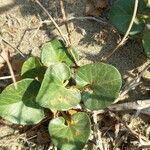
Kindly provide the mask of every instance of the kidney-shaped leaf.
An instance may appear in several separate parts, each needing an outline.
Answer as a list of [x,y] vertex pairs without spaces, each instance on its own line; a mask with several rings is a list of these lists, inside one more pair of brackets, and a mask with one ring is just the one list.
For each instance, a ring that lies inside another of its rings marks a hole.
[[48,67],[48,66],[58,63],[63,62],[67,64],[67,65],[71,65],[73,64],[73,60],[70,54],[69,54],[65,45],[61,40],[55,39],[51,41],[44,44],[43,45],[41,49],[42,50],[41,55],[41,59],[43,64]]
[[77,106],[77,105],[80,101],[81,97],[80,93],[77,89],[66,87],[67,82],[70,77],[70,70],[67,65],[61,63],[59,64],[53,65],[48,68],[45,74],[40,90],[36,99],[36,100],[40,106],[51,109],[58,110],[66,110]]
[[76,82],[77,86],[81,88],[83,91],[82,95],[82,99],[86,107],[92,110],[102,109],[108,106],[114,101],[118,94],[120,90],[122,82],[120,73],[118,71],[116,68],[110,65],[102,63],[97,63],[93,64],[90,64],[83,66],[77,70],[76,77]]
[[90,120],[88,116],[84,113],[83,112],[79,112],[79,113],[74,114],[71,119],[71,123],[67,125],[65,123],[66,120],[63,117],[59,117],[54,119],[50,121],[49,126],[49,132],[51,136],[53,142],[59,149],[64,150],[80,150],[83,148],[87,141],[89,137],[90,133]]
[[35,57],[31,57],[27,59],[24,63],[22,67],[21,74],[22,78],[33,78],[38,77],[40,80],[43,79],[44,74],[46,69],[45,69],[44,65],[43,67],[39,59],[40,58]]
[[0,95],[0,116],[5,119],[11,122],[18,124],[35,124],[41,121],[44,117],[44,112],[42,108],[37,104],[35,102],[35,98],[37,94],[40,87],[40,83],[38,81],[31,79],[24,79],[18,82],[17,83],[17,89],[15,89],[13,84],[12,84],[8,86],[4,90]]
[[145,32],[143,38],[142,43],[143,41],[143,46],[146,54],[149,59],[150,59],[150,32]]
[[[114,4],[110,11],[110,18],[113,25],[121,32],[125,33],[127,30],[130,23],[131,19],[133,15],[134,7],[135,0],[116,0],[114,3]],[[135,17],[134,23],[130,32],[130,35],[133,35],[138,33],[144,29],[144,25],[145,25],[143,20],[138,17],[138,14],[136,18]],[[142,13],[144,11],[145,7],[146,7],[144,2],[143,0],[139,0],[138,13]]]

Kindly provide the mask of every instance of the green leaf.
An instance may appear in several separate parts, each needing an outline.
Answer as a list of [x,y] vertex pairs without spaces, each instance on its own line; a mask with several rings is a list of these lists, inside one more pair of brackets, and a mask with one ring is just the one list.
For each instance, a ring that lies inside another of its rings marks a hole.
[[110,65],[102,63],[96,63],[94,64],[90,64],[83,66],[77,70],[76,77],[76,82],[77,86],[83,90],[82,99],[86,107],[92,110],[102,109],[110,105],[115,99],[117,97],[121,87],[122,82],[120,73],[118,71],[116,68]]
[[[135,0],[116,0],[114,3],[114,4],[110,11],[110,18],[112,23],[119,31],[124,33],[126,32],[131,21],[132,15],[133,15],[134,7]],[[136,34],[140,32],[144,29],[145,24],[143,20],[139,18],[141,17],[137,15],[137,16],[134,21],[134,23],[130,32],[130,35],[132,35]],[[145,4],[143,0],[139,0],[138,13],[136,14],[142,14],[146,7]]]
[[40,106],[51,109],[56,110],[67,110],[71,108],[76,107],[79,102],[80,102],[81,96],[79,90],[73,88],[67,87],[66,86],[70,77],[70,71],[69,67],[65,64],[63,64],[59,63],[61,64],[52,65],[48,68],[45,74],[40,90],[36,99],[36,100]]
[[67,125],[65,123],[66,120],[62,117],[59,117],[54,119],[50,121],[49,128],[48,127],[49,131],[50,135],[51,135],[52,141],[59,149],[64,150],[80,150],[83,148],[87,141],[89,137],[91,129],[90,130],[90,126],[91,126],[89,117],[85,113],[81,112],[74,114],[71,119],[71,123]]
[[46,70],[47,69],[43,66],[42,65],[39,59],[40,58],[35,57],[31,57],[27,59],[24,63],[22,67],[21,74],[23,79],[24,78],[34,78],[38,77],[40,81],[41,79],[42,81],[45,72]]
[[36,103],[35,102],[35,98],[37,94],[40,87],[40,83],[38,81],[31,79],[24,79],[18,82],[17,83],[17,89],[15,89],[13,84],[12,84],[8,86],[4,90],[0,95],[0,116],[5,119],[11,122],[18,124],[35,124],[41,121],[44,117],[44,112],[42,108]]
[[27,72],[32,69],[36,68],[37,67],[41,67],[41,63],[38,57],[29,57],[24,63],[22,67],[21,74],[23,74]]
[[55,39],[51,41],[44,44],[43,45],[41,49],[42,50],[41,57],[42,62],[45,66],[49,67],[51,65],[62,62],[65,63],[70,66],[71,65],[73,64],[73,59],[70,54],[69,54],[65,45],[61,40]]
[[150,59],[150,32],[145,32],[143,38],[142,43],[143,41],[143,46],[146,54],[149,59]]

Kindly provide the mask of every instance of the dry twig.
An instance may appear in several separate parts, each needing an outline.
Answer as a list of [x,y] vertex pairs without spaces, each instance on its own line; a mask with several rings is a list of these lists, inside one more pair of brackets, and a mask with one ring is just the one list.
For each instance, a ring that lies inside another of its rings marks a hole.
[[40,0],[35,0],[35,1],[43,10],[47,15],[54,25],[60,34],[64,41],[65,41],[66,45],[68,45],[68,42],[60,28],[56,22],[50,14],[46,9],[39,1]]
[[133,79],[130,83],[126,85],[124,89],[119,96],[114,102],[115,103],[116,103],[121,100],[122,100],[123,97],[131,90],[138,86],[141,82],[140,83],[141,77],[142,77],[144,72],[147,71],[147,70],[150,66],[150,62],[140,73],[138,76]]
[[67,44],[68,50],[70,54],[73,58],[74,62],[76,66],[79,66],[75,56],[72,50],[72,45],[70,31],[68,25],[68,23],[65,11],[64,6],[64,1],[62,0],[60,0],[61,11],[63,16],[63,21],[65,25],[68,35],[68,46]]
[[6,40],[4,38],[0,37],[2,41],[8,45],[15,50],[23,57],[25,58],[24,54],[17,48],[15,47]]
[[108,25],[108,22],[104,21],[103,19],[99,17],[100,18],[96,18],[94,17],[89,16],[87,17],[72,17],[68,18],[68,21],[77,20],[91,20],[95,21],[104,25]]
[[107,59],[111,57],[125,42],[126,41],[129,34],[129,32],[130,32],[134,22],[136,15],[138,7],[138,0],[135,0],[134,10],[133,15],[128,28],[124,36],[121,41],[111,52],[112,53],[109,53],[106,57],[102,58],[101,62],[102,61],[107,61]]
[[64,7],[64,1],[62,0],[60,0],[60,5],[63,18],[64,23],[67,31],[68,37],[68,43],[69,41],[68,45],[69,43],[68,47],[70,47],[72,45],[71,43],[71,39],[70,35],[71,37],[68,25],[68,23],[65,10]]
[[97,114],[95,111],[93,114],[94,130],[94,133],[96,142],[96,146],[97,148],[96,149],[104,150],[102,142],[101,133],[99,130],[99,128],[97,118]]
[[135,110],[139,111],[144,114],[150,115],[150,111],[148,111],[150,108],[150,99],[146,99],[148,100],[138,100],[133,102],[129,102],[118,104],[111,105],[109,108],[111,111],[124,111],[128,110],[126,111],[131,110]]
[[[85,16],[81,17],[83,16],[79,17],[73,17],[75,16],[68,18],[67,21],[70,22],[74,20],[82,20],[80,21],[88,20],[92,20],[102,24],[103,25],[108,25],[108,23],[103,20],[103,19],[99,17],[100,18],[90,17],[92,16],[84,17]],[[30,40],[31,40],[35,37],[39,30],[41,26],[45,23],[47,24],[53,22],[50,20],[42,20],[44,21],[40,21],[38,26],[36,30],[32,36],[31,36]],[[59,22],[60,23],[64,23],[64,20],[62,19],[54,19],[54,20]]]
[[0,53],[0,57],[7,63],[11,76],[13,82],[16,90],[17,88],[17,84],[15,76],[10,62],[9,59],[9,52],[4,50],[3,50],[1,55]]
[[[138,110],[133,117],[132,120],[128,126],[123,120],[122,122],[122,119],[115,113],[114,113],[111,111],[114,115],[115,118],[119,121],[125,126],[127,130],[125,136],[126,138],[129,134],[130,132],[134,137],[138,139],[139,143],[140,146],[141,142],[140,144],[141,140],[145,141],[146,143],[150,143],[150,141],[144,136],[139,134],[135,131],[132,129],[133,119],[134,118],[138,116],[139,114]],[[124,140],[124,136],[122,136],[119,141],[120,142],[116,144],[115,147],[116,148],[118,144],[122,142]]]
[[[11,79],[13,77],[11,76],[2,76],[4,77],[0,77],[0,80],[4,80]],[[20,75],[15,75],[15,77],[18,77]]]
[[[39,1],[40,0],[35,0],[35,1],[44,11],[55,26],[58,31],[65,42],[66,43],[66,47],[70,46],[72,45],[69,44],[71,44],[65,37],[63,33],[60,28],[56,22],[50,14],[46,9]],[[74,57],[74,53],[73,53],[71,48],[69,47],[69,50],[68,51],[73,58],[74,60],[75,65],[78,66],[78,65],[75,55]],[[63,6],[63,2],[62,4],[63,1],[61,1],[62,9],[65,21],[66,23],[67,21],[65,13]],[[65,23],[66,25],[68,34],[69,34],[69,30],[68,25],[69,24]],[[71,40],[70,38],[69,40]]]

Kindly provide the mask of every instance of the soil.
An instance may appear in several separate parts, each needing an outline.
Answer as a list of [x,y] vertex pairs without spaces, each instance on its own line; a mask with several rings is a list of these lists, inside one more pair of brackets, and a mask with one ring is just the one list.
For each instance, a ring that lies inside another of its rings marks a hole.
[[[56,37],[59,37],[59,34],[52,23],[45,23],[37,30],[41,22],[49,19],[46,15],[36,3],[28,0],[0,0],[0,32],[1,36],[18,49],[27,57],[30,55],[39,56],[40,52],[40,46],[44,43]],[[108,24],[102,23],[92,20],[87,19],[83,20],[79,19],[75,19],[70,21],[69,27],[71,31],[71,37],[73,46],[77,49],[80,56],[79,64],[81,65],[89,63],[98,62],[112,50],[120,39],[120,35],[112,27],[109,22],[108,15],[109,9],[104,11],[101,17],[104,22],[108,22]],[[38,129],[31,127],[24,127],[12,124],[1,119],[0,122],[0,150],[7,150],[34,149],[42,150],[55,149],[51,143],[48,134],[46,126],[47,122],[37,127]],[[118,113],[114,113],[107,111],[99,115],[99,129],[101,133],[101,137],[105,150],[119,149],[134,150],[138,149],[139,141],[132,132],[126,135],[127,130],[122,122],[130,123],[134,115],[135,111]],[[129,39],[126,44],[107,61],[107,63],[114,65],[121,73],[123,80],[123,85],[136,77],[139,72],[149,63],[143,51],[140,35],[137,39]],[[142,76],[142,84],[135,89],[129,92],[124,98],[127,101],[132,101],[148,99],[150,96],[150,91],[141,90],[150,85],[150,72],[148,71]],[[132,130],[135,131],[150,140],[150,130],[149,125],[150,121],[149,116],[141,114],[133,120]],[[78,17],[85,16],[85,4],[84,0],[65,0],[65,9],[69,18],[73,16]],[[68,36],[64,25],[59,21],[62,17],[58,1],[43,0],[42,3],[51,14],[57,21],[64,35]],[[15,65],[22,60],[24,60],[20,54],[6,44],[3,45],[11,52],[11,61],[14,68],[17,68],[15,73],[19,72],[18,66]],[[85,148],[86,149],[96,149],[92,136]],[[7,67],[1,67],[0,76],[9,75]],[[2,88],[11,82],[9,81],[0,81],[1,90]],[[118,140],[123,137],[122,141]]]

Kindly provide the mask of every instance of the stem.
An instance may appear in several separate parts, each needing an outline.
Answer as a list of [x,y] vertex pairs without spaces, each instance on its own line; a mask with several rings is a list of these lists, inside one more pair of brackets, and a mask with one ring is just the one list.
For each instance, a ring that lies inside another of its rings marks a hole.
[[15,47],[3,38],[1,37],[0,37],[4,43],[5,43],[15,50],[24,58],[25,58],[25,56],[19,49]]
[[68,50],[70,54],[73,58],[75,65],[78,66],[78,64],[75,56],[72,50],[72,47],[71,36],[68,24],[68,19],[67,21],[66,13],[64,7],[64,0],[60,0],[61,11],[62,13],[64,23],[67,31],[68,37],[68,46],[67,44]]
[[[4,80],[11,79],[13,77],[11,76],[2,76],[4,77],[0,77],[0,80]],[[20,75],[15,75],[15,77],[18,77]]]
[[14,84],[15,89],[17,89],[17,84],[14,72],[13,71],[11,64],[9,60],[9,52],[7,51],[2,50],[4,51],[3,57],[1,54],[0,57],[4,59],[5,63],[6,62],[11,75],[12,80]]
[[[35,1],[43,10],[47,15],[54,25],[58,31],[65,42],[67,47],[71,45],[70,44],[69,40],[66,39],[63,33],[60,28],[57,24],[56,22],[50,14],[46,9],[39,1],[40,0],[35,0]],[[73,57],[75,65],[78,66],[77,61],[73,53],[71,47],[69,50],[70,55]]]
[[124,36],[119,44],[112,50],[110,54],[109,54],[104,58],[102,58],[102,61],[105,61],[113,55],[124,43],[126,41],[129,34],[133,25],[137,12],[138,4],[139,1],[137,0],[135,0],[134,10],[133,15],[128,28]]
[[71,47],[72,44],[71,43],[70,31],[68,25],[68,23],[65,10],[64,7],[64,0],[60,0],[61,11],[63,16],[64,23],[67,31],[68,36],[68,40],[69,44],[68,47]]
[[63,34],[60,28],[57,24],[53,18],[43,5],[38,1],[40,0],[35,0],[35,1],[43,10],[47,15],[54,25],[60,34],[62,38],[63,38],[67,45],[68,45],[68,41],[67,40]]

